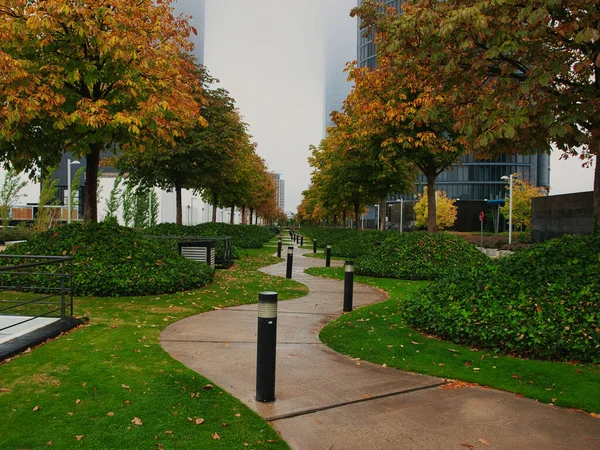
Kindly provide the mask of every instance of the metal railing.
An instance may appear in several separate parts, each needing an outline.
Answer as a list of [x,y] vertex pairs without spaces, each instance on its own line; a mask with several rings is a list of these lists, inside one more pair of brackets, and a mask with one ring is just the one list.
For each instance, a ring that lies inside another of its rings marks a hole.
[[73,315],[73,257],[24,255],[2,255],[0,257],[0,315],[17,316],[22,316],[23,320],[13,323],[0,329],[1,332],[8,329],[39,318],[57,318],[64,319]]

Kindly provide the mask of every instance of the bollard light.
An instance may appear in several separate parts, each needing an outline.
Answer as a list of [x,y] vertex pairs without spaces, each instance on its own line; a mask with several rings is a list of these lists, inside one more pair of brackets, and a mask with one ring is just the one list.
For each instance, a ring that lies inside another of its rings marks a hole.
[[344,288],[343,311],[348,312],[352,311],[353,307],[353,280],[355,268],[353,261],[345,261],[344,270],[345,274],[344,281]]
[[260,292],[258,302],[258,322],[257,345],[256,395],[256,400],[260,402],[271,402],[275,400],[275,385],[276,351],[277,311],[277,292]]
[[328,267],[330,267],[331,263],[331,248],[332,248],[331,244],[327,244],[326,249],[326,262],[325,266]]
[[304,244],[304,235],[301,235],[300,240],[300,246],[303,246]]
[[317,240],[315,239],[313,239],[313,253],[317,254]]
[[281,258],[282,248],[282,237],[278,238],[277,256],[279,258]]
[[289,246],[288,248],[287,255],[286,278],[291,279],[292,277],[293,254],[293,246]]

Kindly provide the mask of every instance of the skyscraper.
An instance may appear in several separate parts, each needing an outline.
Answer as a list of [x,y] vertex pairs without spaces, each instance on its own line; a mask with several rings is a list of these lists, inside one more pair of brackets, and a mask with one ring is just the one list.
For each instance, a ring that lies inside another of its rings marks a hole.
[[[445,191],[450,198],[459,198],[463,200],[472,200],[497,199],[505,197],[505,182],[500,180],[502,176],[518,173],[519,178],[528,180],[536,186],[549,186],[550,162],[550,154],[539,153],[532,155],[502,155],[496,159],[476,160],[473,155],[467,155],[461,158],[460,163],[453,164],[452,168],[440,174],[436,181],[436,189]],[[376,67],[376,48],[373,42],[374,32],[364,33],[358,23],[358,62],[361,67]],[[424,176],[420,176],[415,189],[417,193],[422,194],[426,182]],[[401,13],[400,8],[403,0],[387,0],[385,5],[393,7]],[[363,4],[363,0],[359,0],[359,4]],[[398,199],[402,196],[394,196]]]
[[[325,79],[324,102],[324,124],[323,135],[326,135],[326,128],[333,125],[330,114],[334,111],[341,111],[343,102],[350,92],[352,85],[347,80],[347,74],[344,70],[347,63],[355,60],[357,40],[356,31],[356,19],[349,16],[350,11],[356,4],[356,0],[330,0],[326,3],[325,32]],[[340,12],[345,13],[345,17],[340,17]]]
[[273,173],[269,173],[273,178],[276,190],[276,203],[279,209],[283,212],[285,204],[285,180],[281,178],[281,174]]

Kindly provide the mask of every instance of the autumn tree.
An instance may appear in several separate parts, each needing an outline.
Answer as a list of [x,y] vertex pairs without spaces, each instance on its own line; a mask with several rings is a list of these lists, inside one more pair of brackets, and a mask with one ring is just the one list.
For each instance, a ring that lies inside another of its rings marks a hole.
[[400,159],[414,164],[426,178],[429,196],[427,229],[431,232],[437,232],[434,196],[436,179],[441,173],[457,163],[466,150],[460,137],[452,130],[453,123],[447,108],[447,99],[422,84],[418,73],[415,69],[405,70],[397,61],[401,57],[393,46],[387,44],[390,38],[390,28],[398,19],[397,11],[392,8],[386,10],[371,2],[367,2],[352,12],[361,18],[364,32],[374,33],[377,50],[377,68],[351,66],[349,78],[354,81],[355,87],[350,95],[356,96],[363,112],[360,120],[370,125],[364,127],[365,133],[382,141],[382,145],[391,159]]
[[[439,230],[447,229],[452,227],[456,221],[458,209],[456,205],[456,200],[450,199],[447,196],[446,192],[438,190],[435,194],[434,197],[436,204],[436,225]],[[414,208],[416,216],[416,226],[419,228],[425,228],[428,223],[428,206],[429,196],[427,192],[426,192],[428,188],[425,188],[424,194],[419,196]]]
[[[519,179],[518,174],[514,173],[512,183],[512,222],[514,227],[519,228],[525,227],[528,228],[531,226],[532,211],[532,199],[546,195],[545,189],[533,185],[530,181]],[[504,206],[500,207],[500,213],[507,219],[510,213],[510,206],[508,200]],[[510,187],[506,186],[508,198],[508,191]]]
[[600,6],[596,0],[534,0],[525,2],[518,0],[449,1],[423,0],[403,5],[403,15],[393,17],[380,13],[378,3],[366,0],[360,10],[361,17],[386,33],[387,40],[378,42],[379,50],[392,56],[394,67],[401,71],[412,71],[432,94],[446,99],[455,131],[462,134],[469,149],[482,155],[495,156],[500,152],[523,154],[550,150],[551,145],[566,157],[575,156],[588,166],[596,156],[594,191],[595,229],[600,228],[600,114]]
[[[202,113],[207,122],[185,129],[185,136],[177,137],[174,151],[165,151],[162,146],[147,147],[145,152],[141,154],[132,153],[121,156],[117,166],[128,173],[128,177],[136,183],[141,183],[147,186],[157,186],[176,193],[176,224],[182,224],[183,211],[182,206],[182,189],[189,189],[198,192],[205,192],[209,189],[207,200],[215,207],[219,201],[218,194],[229,186],[245,151],[243,147],[248,141],[245,124],[241,120],[234,101],[226,90],[217,86],[218,80],[214,79],[203,66],[197,66],[194,73],[197,81],[202,88],[202,97],[196,99],[204,102]],[[216,209],[213,213],[213,219],[216,220]],[[217,200],[213,197],[217,192]]]
[[116,146],[123,155],[141,154],[148,148],[161,148],[163,152],[171,152],[175,138],[182,135],[184,128],[203,122],[198,94],[200,86],[193,74],[195,69],[192,58],[184,54],[193,49],[188,35],[193,30],[184,18],[174,16],[170,0],[111,1],[89,0],[48,0],[44,1],[14,0],[0,6],[0,109],[0,159],[20,170],[26,169],[35,174],[58,162],[67,150],[77,157],[85,156],[87,160],[86,173],[84,221],[97,221],[96,182],[101,151]]

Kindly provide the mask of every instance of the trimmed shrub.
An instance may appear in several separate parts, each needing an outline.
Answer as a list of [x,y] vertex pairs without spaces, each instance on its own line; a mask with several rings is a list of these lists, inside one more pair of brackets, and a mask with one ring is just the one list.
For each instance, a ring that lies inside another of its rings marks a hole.
[[163,223],[146,229],[144,234],[153,235],[184,236],[228,236],[232,237],[234,247],[241,248],[262,248],[264,242],[271,240],[276,235],[270,229],[254,225],[233,225],[222,223],[216,223],[209,222],[191,226],[181,225],[177,225],[173,223]]
[[15,227],[6,227],[0,228],[0,243],[3,244],[8,241],[12,241],[25,240],[29,239],[35,232],[26,226],[22,225],[19,225]]
[[189,260],[178,255],[176,241],[164,240],[146,239],[142,232],[108,223],[94,223],[90,224],[71,224],[34,235],[28,242],[13,245],[3,253],[53,256],[73,256],[74,294],[79,295],[112,296],[135,296],[168,293],[193,289],[211,283],[215,272],[209,265]]
[[450,234],[444,233],[433,234],[425,232],[411,232],[409,233],[386,233],[387,238],[380,246],[374,247],[371,252],[365,254],[356,264],[356,273],[360,275],[415,280],[431,280],[443,277],[450,273],[464,271],[471,267],[490,263],[490,259],[464,240]]
[[555,360],[578,360],[600,363],[600,246],[600,237],[580,236],[566,236],[559,239],[535,245],[527,250],[521,250],[492,264],[473,267],[461,275],[438,280],[406,303],[404,311],[407,322],[412,326],[442,338],[467,345],[525,357]]

